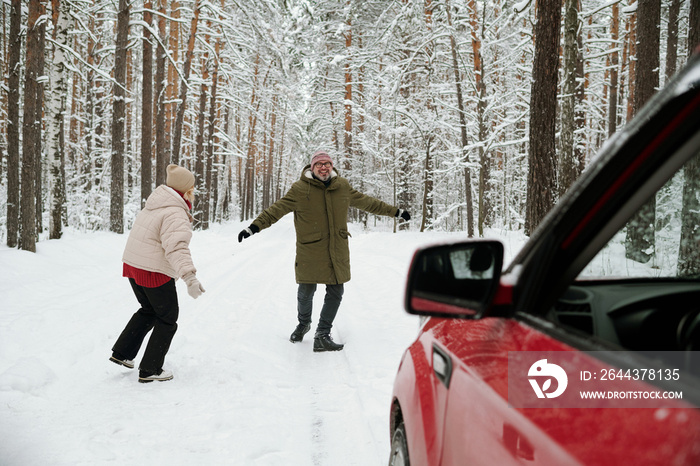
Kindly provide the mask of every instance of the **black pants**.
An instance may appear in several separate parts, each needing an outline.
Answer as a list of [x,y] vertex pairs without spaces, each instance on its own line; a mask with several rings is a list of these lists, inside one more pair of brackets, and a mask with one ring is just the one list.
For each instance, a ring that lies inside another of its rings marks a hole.
[[[315,336],[329,335],[340,304],[343,296],[344,288],[343,284],[337,285],[326,285],[326,293],[324,299],[324,304],[321,311],[319,321]],[[298,302],[298,320],[300,324],[307,325],[311,324],[312,307],[313,297],[317,288],[317,284],[299,284],[297,296]]]
[[177,322],[179,311],[175,281],[171,280],[160,287],[150,288],[139,286],[130,277],[129,281],[136,297],[142,307],[132,317],[119,337],[112,349],[114,353],[126,359],[134,360],[148,332],[153,330],[148,342],[146,349],[139,367],[141,371],[152,374],[160,373],[164,360],[177,329]]

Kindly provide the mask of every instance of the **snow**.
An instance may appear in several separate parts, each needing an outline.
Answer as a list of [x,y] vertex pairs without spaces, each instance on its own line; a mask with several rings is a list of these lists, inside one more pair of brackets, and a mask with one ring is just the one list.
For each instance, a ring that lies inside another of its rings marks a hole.
[[[179,328],[164,364],[176,375],[173,381],[138,384],[136,372],[108,362],[113,343],[138,305],[125,278],[121,277],[121,256],[127,235],[68,231],[61,240],[38,241],[36,254],[0,246],[0,439],[0,463],[6,466],[155,463],[172,465],[207,464],[265,465],[384,465],[389,457],[389,408],[394,376],[402,354],[417,334],[419,319],[402,311],[405,274],[416,246],[465,238],[465,233],[391,232],[388,222],[365,232],[360,225],[350,225],[353,280],[348,283],[333,331],[334,340],[347,344],[343,352],[313,354],[311,332],[300,345],[287,341],[296,324],[296,286],[293,273],[294,237],[292,215],[279,223],[239,244],[236,235],[248,223],[232,222],[195,232],[190,248],[206,293],[195,301],[188,296],[183,281],[177,283],[180,306]],[[507,257],[513,257],[524,238],[489,233],[505,242]],[[314,324],[318,318],[324,290],[321,285],[314,300]]]

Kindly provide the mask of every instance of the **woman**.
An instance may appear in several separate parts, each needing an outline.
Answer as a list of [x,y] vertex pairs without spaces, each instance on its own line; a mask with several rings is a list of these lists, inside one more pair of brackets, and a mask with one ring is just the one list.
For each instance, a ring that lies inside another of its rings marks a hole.
[[186,282],[190,296],[196,299],[205,291],[198,280],[189,249],[189,244],[192,234],[192,216],[190,212],[194,198],[195,176],[185,168],[172,164],[167,167],[166,185],[159,186],[148,198],[144,208],[137,216],[127,241],[123,257],[123,276],[128,278],[135,295],[141,306],[128,323],[112,349],[111,361],[131,369],[134,365],[134,360],[148,331],[153,330],[139,368],[139,382],[165,381],[173,378],[172,372],[162,368],[164,359],[176,330],[179,311],[175,281],[179,276]]

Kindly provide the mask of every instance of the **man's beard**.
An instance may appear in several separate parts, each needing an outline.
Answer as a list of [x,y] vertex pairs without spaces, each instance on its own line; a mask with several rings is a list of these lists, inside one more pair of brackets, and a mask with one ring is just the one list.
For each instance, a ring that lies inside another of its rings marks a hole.
[[325,182],[329,180],[331,176],[331,172],[330,171],[325,175],[323,175],[319,173],[315,172],[313,172],[314,177],[324,182]]

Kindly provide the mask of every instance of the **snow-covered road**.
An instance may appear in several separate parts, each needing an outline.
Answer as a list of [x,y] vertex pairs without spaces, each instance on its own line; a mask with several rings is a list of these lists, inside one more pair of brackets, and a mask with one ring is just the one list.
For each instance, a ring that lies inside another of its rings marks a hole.
[[[294,235],[292,216],[285,217],[281,222],[239,244],[236,233],[248,223],[232,222],[195,234],[191,246],[199,278],[207,291],[199,300],[190,299],[182,282],[178,282],[180,305],[179,327],[164,366],[174,371],[174,381],[149,384],[137,384],[137,372],[108,362],[112,344],[137,306],[128,283],[121,275],[121,256],[127,235],[69,232],[61,241],[39,241],[37,254],[0,247],[0,460],[1,465],[157,464],[308,465],[385,465],[389,455],[388,413],[393,380],[401,355],[416,335],[419,319],[402,311],[402,297],[408,264],[417,245],[465,237],[463,233],[391,233],[388,223],[367,233],[356,225],[350,226],[353,279],[348,283],[332,336],[347,347],[339,353],[312,353],[312,333],[299,345],[287,341],[296,324],[296,286],[293,273]],[[316,323],[324,291],[322,285],[316,295],[313,316]]]

